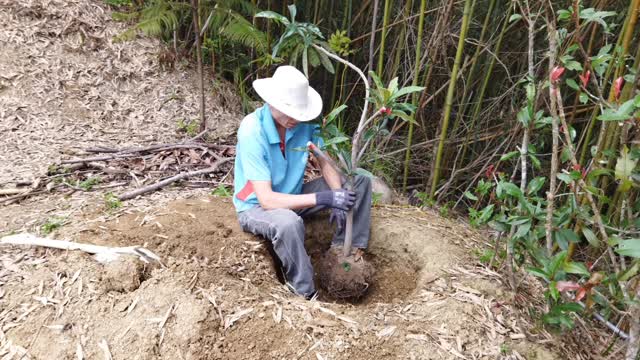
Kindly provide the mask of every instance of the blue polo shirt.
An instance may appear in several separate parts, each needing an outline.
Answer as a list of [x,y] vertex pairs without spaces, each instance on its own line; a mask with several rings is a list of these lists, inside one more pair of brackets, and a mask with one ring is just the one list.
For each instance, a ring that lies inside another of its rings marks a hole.
[[243,118],[238,131],[234,171],[234,192],[233,201],[237,212],[245,211],[259,205],[251,181],[271,181],[273,191],[288,194],[301,194],[304,174],[309,155],[306,147],[308,140],[321,145],[317,132],[318,124],[301,123],[292,129],[286,129],[285,142],[282,143],[268,105],[265,105]]

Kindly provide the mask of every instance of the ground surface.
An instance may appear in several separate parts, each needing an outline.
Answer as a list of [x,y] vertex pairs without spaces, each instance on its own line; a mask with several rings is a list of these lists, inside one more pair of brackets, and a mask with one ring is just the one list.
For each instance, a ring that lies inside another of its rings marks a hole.
[[[500,275],[478,265],[472,252],[485,238],[462,223],[408,207],[391,206],[374,208],[369,257],[377,273],[369,295],[357,304],[335,302],[325,296],[311,303],[294,296],[277,280],[267,246],[261,239],[241,232],[229,198],[210,196],[207,191],[174,187],[125,202],[120,209],[106,210],[103,198],[106,189],[63,195],[51,192],[0,208],[0,237],[14,231],[42,234],[44,224],[59,224],[48,237],[109,246],[142,245],[160,255],[164,266],[145,266],[134,257],[104,266],[87,254],[39,248],[0,247],[0,359],[72,359],[348,359],[543,359],[564,358],[551,335],[530,323],[514,309],[527,307],[527,302],[505,291]],[[163,71],[158,63],[159,42],[148,39],[113,44],[112,38],[126,27],[111,20],[109,9],[96,0],[0,0],[0,181],[0,185],[37,178],[56,160],[70,157],[89,145],[130,146],[177,140],[176,121],[196,118],[197,110],[193,72],[183,64],[175,71]],[[242,115],[229,89],[207,81],[208,116],[215,131],[211,140],[230,137]],[[326,250],[331,231],[323,217],[308,221],[306,245],[314,263]]]

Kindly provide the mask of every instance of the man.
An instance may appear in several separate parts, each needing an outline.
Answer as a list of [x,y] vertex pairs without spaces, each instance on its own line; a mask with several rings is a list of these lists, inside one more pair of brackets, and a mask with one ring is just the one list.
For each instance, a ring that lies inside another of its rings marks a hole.
[[340,175],[324,160],[318,159],[323,177],[303,185],[303,178],[309,152],[299,150],[306,147],[308,141],[321,142],[317,135],[318,125],[307,123],[320,115],[323,101],[317,91],[310,87],[307,78],[293,66],[280,66],[271,78],[259,79],[253,82],[254,89],[265,102],[263,106],[244,118],[238,130],[235,165],[234,194],[233,201],[243,230],[263,237],[272,242],[274,251],[282,264],[287,283],[296,293],[309,299],[316,294],[313,277],[314,273],[309,257],[304,247],[304,225],[302,218],[324,209],[331,209],[330,221],[338,226],[331,246],[341,246],[344,241],[344,232],[347,210],[354,209],[353,246],[357,249],[367,248],[369,236],[371,200],[371,184],[369,178],[361,176],[355,178],[353,191],[343,190]]

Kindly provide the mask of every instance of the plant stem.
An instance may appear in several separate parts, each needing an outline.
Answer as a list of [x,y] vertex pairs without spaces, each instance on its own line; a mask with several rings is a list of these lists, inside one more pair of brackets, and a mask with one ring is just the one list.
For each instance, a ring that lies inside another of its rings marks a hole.
[[453,97],[455,92],[456,79],[460,66],[463,53],[466,36],[466,32],[468,28],[471,0],[465,0],[463,15],[463,20],[458,43],[457,51],[451,76],[452,81],[450,83],[445,104],[444,115],[441,125],[441,131],[440,140],[437,148],[433,179],[430,191],[430,199],[434,200],[438,182],[440,179],[442,155],[447,134],[448,126],[452,108]]
[[546,195],[547,199],[547,203],[545,225],[546,245],[547,255],[551,256],[553,249],[553,238],[552,234],[553,226],[553,218],[556,184],[556,179],[558,168],[559,129],[558,128],[558,106],[556,98],[557,86],[556,82],[551,80],[551,75],[556,64],[557,50],[557,34],[555,20],[552,14],[547,14],[547,26],[549,34],[549,68],[548,73],[550,84],[549,91],[552,120],[552,142],[550,180],[550,184],[549,189]]

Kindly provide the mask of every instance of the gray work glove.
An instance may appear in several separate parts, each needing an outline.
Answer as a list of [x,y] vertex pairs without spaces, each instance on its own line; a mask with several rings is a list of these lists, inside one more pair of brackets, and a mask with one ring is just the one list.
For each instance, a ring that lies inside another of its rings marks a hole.
[[346,211],[350,210],[353,206],[355,202],[356,196],[355,192],[347,190],[341,189],[336,190],[330,190],[318,192],[316,194],[316,205],[329,207]]
[[346,220],[347,212],[343,210],[339,209],[333,208],[330,215],[329,222],[332,224],[336,223],[337,229],[335,229],[339,232],[343,229],[346,223]]

